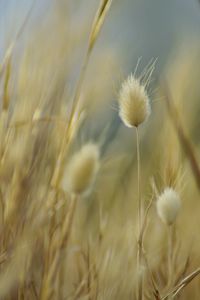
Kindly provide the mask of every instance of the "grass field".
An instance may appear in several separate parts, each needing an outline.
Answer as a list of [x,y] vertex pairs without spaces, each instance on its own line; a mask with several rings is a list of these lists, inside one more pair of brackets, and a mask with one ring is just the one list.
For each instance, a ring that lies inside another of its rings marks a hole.
[[[32,28],[26,43],[22,38],[31,14],[31,9],[8,47],[0,64],[1,100],[0,125],[0,300],[24,299],[57,300],[81,300],[176,299],[200,299],[200,242],[199,235],[200,217],[200,177],[199,132],[200,94],[198,65],[200,53],[198,44],[179,51],[169,62],[158,80],[154,81],[154,71],[160,59],[153,59],[142,69],[140,57],[131,74],[124,74],[121,59],[115,50],[102,47],[96,52],[96,43],[107,18],[112,8],[112,0],[101,0],[90,29],[79,24],[69,30],[65,25],[65,15],[58,10],[50,15],[42,28]],[[86,33],[89,39],[85,46],[84,37]]]

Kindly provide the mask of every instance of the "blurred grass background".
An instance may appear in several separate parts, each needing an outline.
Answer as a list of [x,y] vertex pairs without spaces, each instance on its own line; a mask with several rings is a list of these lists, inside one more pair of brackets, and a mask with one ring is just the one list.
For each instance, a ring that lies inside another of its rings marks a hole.
[[[198,39],[200,22],[199,9],[199,4],[197,0],[186,1],[188,0],[166,1],[162,2],[158,0],[133,0],[124,0],[123,2],[116,0],[113,5],[110,18],[106,21],[107,25],[103,30],[98,46],[103,45],[102,40],[106,40],[108,45],[114,45],[117,50],[126,53],[123,57],[126,68],[130,71],[134,68],[138,57],[142,56],[144,60],[144,64],[153,57],[159,57],[158,70],[162,69],[173,50],[178,48],[182,45],[192,43]],[[38,24],[44,24],[50,11],[55,9],[55,2],[58,9],[63,10],[63,13],[73,12],[72,24],[78,27],[79,23],[73,24],[74,20],[81,22],[85,19],[88,26],[91,21],[93,14],[98,3],[96,0],[76,1],[72,3],[61,0],[59,1],[45,0],[43,1],[35,1],[34,9],[28,25],[27,32],[29,27]],[[18,0],[0,1],[0,17],[1,27],[0,31],[1,45],[1,54],[6,45],[16,32],[18,26],[20,26],[22,19],[26,14],[33,1]],[[65,26],[67,26],[67,21],[66,19]]]
[[[184,127],[199,157],[199,113],[200,109],[199,64],[199,45],[200,7],[198,1],[163,1],[115,0],[113,4],[98,39],[91,57],[81,93],[81,102],[86,113],[77,134],[70,147],[66,161],[70,160],[72,153],[91,140],[97,143],[101,149],[101,170],[94,189],[90,195],[79,202],[70,242],[63,265],[67,265],[64,275],[65,284],[62,288],[62,296],[44,299],[135,299],[137,236],[136,231],[137,165],[134,132],[123,126],[118,115],[118,91],[122,81],[129,73],[134,71],[140,56],[141,60],[136,74],[140,75],[149,62],[156,61],[151,83],[148,91],[151,99],[152,111],[150,119],[141,129],[142,183],[142,191],[145,207],[152,195],[151,179],[154,178],[159,192],[166,186],[173,184],[181,195],[182,209],[176,225],[174,285],[187,274],[199,266],[200,260],[199,249],[200,245],[199,234],[199,194],[188,160],[180,144],[176,133],[169,119],[162,89],[162,80],[166,79]],[[16,299],[16,290],[21,293],[18,299],[34,299],[29,293],[29,283],[34,281],[36,292],[35,298],[40,299],[39,293],[43,274],[41,269],[48,249],[48,222],[35,233],[36,216],[39,210],[46,216],[46,211],[43,206],[55,192],[58,203],[48,212],[48,218],[55,214],[58,229],[67,212],[69,196],[51,188],[51,177],[57,161],[59,151],[63,138],[65,121],[86,50],[88,37],[94,15],[99,1],[35,1],[32,13],[17,43],[11,59],[11,73],[8,90],[9,106],[6,127],[3,111],[1,117],[1,183],[2,203],[8,203],[14,199],[22,202],[19,211],[14,209],[14,218],[9,218],[9,204],[4,213],[1,222],[10,225],[3,232],[2,254],[15,253],[14,268],[19,269],[23,257],[32,257],[20,278],[14,276],[12,261],[7,277],[0,277],[0,282],[5,299]],[[150,214],[145,243],[148,259],[154,277],[163,296],[166,292],[166,230],[156,215],[155,200]],[[3,58],[6,50],[14,38],[31,5],[31,1],[11,1],[1,0],[0,5],[0,57]],[[181,293],[181,299],[199,299],[199,278]],[[33,243],[37,244],[33,251],[30,246],[24,247],[24,255],[18,255],[18,246],[29,240],[28,235],[34,236]],[[149,276],[147,274],[145,296],[148,300],[153,298]],[[92,262],[92,279],[88,274],[88,255]],[[76,296],[79,286],[85,277],[87,282]],[[1,98],[5,98],[5,85],[1,83]],[[40,118],[57,121],[50,123],[39,123]],[[3,260],[2,271],[8,266]],[[88,287],[89,279],[92,287]]]

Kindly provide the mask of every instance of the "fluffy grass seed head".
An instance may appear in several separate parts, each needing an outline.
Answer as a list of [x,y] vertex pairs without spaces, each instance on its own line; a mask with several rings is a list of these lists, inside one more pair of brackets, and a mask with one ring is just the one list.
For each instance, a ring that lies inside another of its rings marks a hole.
[[119,93],[119,115],[123,122],[127,127],[133,127],[133,126],[137,127],[142,123],[147,120],[150,114],[150,105],[149,98],[146,91],[145,86],[141,84],[140,80],[136,78],[132,75],[130,75],[123,83]]
[[157,211],[160,218],[164,223],[168,225],[172,225],[175,222],[177,215],[179,212],[181,205],[180,197],[179,196],[175,190],[169,187],[168,186],[158,198],[157,201]]
[[74,155],[71,160],[65,171],[62,182],[62,188],[68,192],[74,194],[78,195],[82,195],[88,192],[92,186],[95,180],[97,173],[99,169],[99,149],[97,145],[89,143],[81,147],[83,148]]

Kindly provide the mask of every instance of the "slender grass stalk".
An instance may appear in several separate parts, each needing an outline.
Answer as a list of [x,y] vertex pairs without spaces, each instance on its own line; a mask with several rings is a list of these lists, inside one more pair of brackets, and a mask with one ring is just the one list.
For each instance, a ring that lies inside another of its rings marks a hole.
[[195,150],[193,145],[188,137],[188,136],[178,114],[178,112],[174,103],[172,95],[168,86],[165,82],[162,86],[164,93],[166,101],[167,108],[173,124],[183,149],[190,163],[191,169],[197,184],[198,189],[200,190],[200,168]]
[[165,300],[170,296],[174,297],[173,298],[178,295],[178,292],[179,294],[181,290],[185,288],[188,284],[200,274],[200,267],[198,268],[190,274],[188,275],[177,284],[168,294],[161,298],[161,300]]
[[[142,262],[142,254],[143,246],[142,248],[143,240],[142,210],[141,187],[141,178],[140,155],[140,146],[139,131],[138,126],[147,120],[150,114],[151,110],[149,100],[149,98],[147,94],[145,85],[141,85],[140,79],[135,78],[134,75],[131,74],[123,83],[119,93],[119,115],[125,126],[131,128],[135,127],[136,131],[136,137],[137,159],[137,174],[138,196],[138,242],[137,265],[138,277],[137,296],[138,300],[142,300],[143,296],[143,285]],[[148,81],[150,75],[145,79]]]
[[35,3],[35,1],[32,1],[31,5],[27,13],[23,22],[17,32],[16,36],[15,36],[13,41],[10,44],[4,56],[2,63],[0,65],[0,80],[3,74],[7,64],[10,60],[17,42],[24,30],[30,17],[34,7]]
[[57,270],[59,270],[60,264],[62,260],[63,256],[63,252],[66,247],[68,243],[71,231],[78,198],[75,194],[74,196],[71,197],[71,198],[68,209],[68,213],[63,224],[61,234],[60,240],[59,240],[55,254],[51,263],[50,269],[47,272],[47,274],[44,274],[42,287],[41,290],[41,294],[40,299],[43,300],[50,300],[53,294],[53,288],[54,284],[53,284],[56,274]]
[[110,8],[112,1],[110,0],[104,0],[100,2],[99,9],[94,19],[94,22],[91,28],[87,49],[82,65],[76,87],[74,95],[72,99],[72,105],[68,122],[66,123],[66,127],[64,132],[64,136],[59,155],[58,162],[53,175],[51,183],[53,187],[58,188],[62,174],[61,166],[63,162],[64,157],[66,154],[70,140],[69,136],[72,130],[73,121],[74,115],[78,110],[78,105],[83,84],[88,65],[94,46],[101,28],[104,22],[107,13]]
[[140,149],[140,145],[139,130],[137,126],[136,128],[136,138],[137,156],[137,181],[138,199],[138,221],[139,233],[141,230],[141,226],[142,222],[141,217],[142,219],[141,212],[142,209],[141,204],[141,168]]
[[[74,129],[73,127],[78,125],[73,123],[75,113],[78,112],[79,118],[80,120],[80,112],[78,108],[78,105],[83,84],[89,61],[93,48],[101,28],[106,15],[110,7],[111,1],[106,0],[100,3],[100,13],[96,15],[94,24],[92,25],[90,37],[89,38],[87,50],[83,61],[79,76],[77,82],[74,95],[72,99],[72,104],[69,116],[69,120],[67,120],[66,125],[64,130],[63,141],[62,141],[56,165],[52,175],[51,186],[56,190],[58,190],[63,171],[63,162],[64,158],[68,151],[70,142],[73,137]],[[72,215],[71,219],[73,219],[73,215],[75,210],[77,200],[72,200],[73,208],[71,211]],[[54,206],[56,202],[56,197],[54,197]],[[68,227],[66,230],[69,231],[70,223]],[[66,224],[64,224],[63,227],[64,229]],[[63,243],[60,247],[63,248]],[[52,227],[53,223],[49,226]],[[99,19],[101,21],[99,24]],[[96,29],[98,25],[98,30]],[[47,297],[43,299],[48,299]],[[64,245],[65,244],[63,240]]]
[[168,237],[168,284],[166,284],[170,287],[172,283],[173,279],[172,281],[173,271],[173,225],[169,225],[167,229],[168,233],[167,231]]
[[142,212],[141,193],[141,168],[140,149],[140,145],[139,132],[138,127],[134,127],[136,128],[136,137],[137,157],[137,181],[138,187],[137,185],[138,191],[138,248],[137,261],[138,281],[137,294],[138,292],[138,300],[142,300],[143,296],[143,275],[141,271],[142,259],[142,243],[140,238],[140,234],[142,229]]

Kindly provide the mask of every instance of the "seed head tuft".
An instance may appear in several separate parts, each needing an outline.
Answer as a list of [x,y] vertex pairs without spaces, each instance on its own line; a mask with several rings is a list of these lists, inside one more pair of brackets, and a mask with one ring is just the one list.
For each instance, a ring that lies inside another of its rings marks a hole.
[[142,123],[149,117],[150,113],[150,107],[149,98],[145,89],[145,86],[141,84],[140,80],[135,78],[132,74],[123,83],[119,93],[119,115],[123,122],[127,127],[133,127],[133,126],[137,127]]
[[74,155],[71,160],[65,171],[63,178],[62,185],[63,189],[73,194],[81,195],[87,193],[92,186],[95,180],[97,173],[99,169],[99,149],[96,144],[89,143],[84,145],[81,150]]
[[172,225],[175,221],[178,213],[180,209],[181,205],[180,197],[179,196],[175,190],[169,187],[168,186],[158,198],[157,201],[157,211],[160,218],[164,223],[168,225]]

